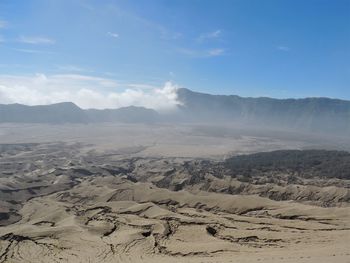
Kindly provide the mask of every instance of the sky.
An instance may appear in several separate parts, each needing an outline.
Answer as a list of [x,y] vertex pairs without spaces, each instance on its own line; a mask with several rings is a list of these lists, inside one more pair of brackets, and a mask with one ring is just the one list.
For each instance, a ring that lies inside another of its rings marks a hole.
[[212,94],[232,94],[248,97],[301,98],[308,97],[329,97],[350,100],[350,0],[172,0],[145,0],[129,1],[107,0],[0,0],[0,103],[45,104],[71,100],[84,108],[113,108],[134,105],[166,110],[176,106],[176,89],[180,87]]

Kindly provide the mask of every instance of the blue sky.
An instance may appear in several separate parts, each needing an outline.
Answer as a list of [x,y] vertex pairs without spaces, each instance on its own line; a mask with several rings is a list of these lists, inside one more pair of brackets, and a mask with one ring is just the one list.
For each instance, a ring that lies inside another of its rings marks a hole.
[[[64,77],[65,88],[69,93],[69,79],[90,78],[95,81],[109,81],[115,85],[95,85],[95,92],[119,92],[126,89],[142,90],[154,87],[163,87],[166,83],[198,91],[219,94],[235,94],[243,96],[267,96],[279,98],[294,97],[332,97],[350,99],[350,0],[231,0],[226,1],[186,0],[163,1],[157,0],[120,1],[114,0],[0,0],[0,76],[0,85],[12,90],[26,82],[41,80],[61,82],[60,76]],[[79,83],[79,89],[85,83]]]

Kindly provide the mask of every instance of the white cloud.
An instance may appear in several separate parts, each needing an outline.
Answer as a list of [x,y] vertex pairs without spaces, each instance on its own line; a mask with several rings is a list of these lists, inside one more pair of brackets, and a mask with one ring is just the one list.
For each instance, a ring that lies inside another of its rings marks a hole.
[[38,44],[42,44],[47,45],[55,44],[56,41],[50,38],[45,37],[41,36],[20,36],[18,40],[20,42],[28,44],[34,44],[34,45]]
[[158,110],[171,110],[178,104],[176,91],[178,87],[169,82],[165,83],[164,87],[152,87],[148,85],[140,86],[142,84],[135,84],[125,85],[127,89],[122,89],[116,81],[112,79],[84,75],[72,74],[59,74],[53,75],[37,74],[28,76],[6,75],[0,75],[0,103],[4,104],[13,103],[19,103],[29,105],[47,104],[70,101],[83,108],[96,108],[100,109],[107,108],[116,108],[130,106],[141,106]]
[[220,29],[214,31],[201,34],[198,38],[199,41],[203,41],[205,40],[219,38],[221,36],[222,32],[223,31],[219,30]]
[[176,50],[178,51],[178,52],[185,55],[196,58],[204,58],[220,56],[225,55],[225,50],[221,48],[217,48],[211,49],[202,50],[194,49],[181,48]]
[[286,46],[278,46],[277,48],[278,50],[287,52],[290,51],[290,48]]
[[119,34],[112,32],[107,32],[107,35],[113,38],[119,38]]

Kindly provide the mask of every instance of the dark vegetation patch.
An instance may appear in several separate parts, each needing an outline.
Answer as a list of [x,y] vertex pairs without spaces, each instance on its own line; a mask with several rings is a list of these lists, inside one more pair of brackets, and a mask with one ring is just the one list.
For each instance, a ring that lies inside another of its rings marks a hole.
[[311,150],[280,150],[278,151],[257,153],[255,154],[235,156],[228,159],[224,163],[225,168],[229,169],[232,175],[237,176],[241,175],[250,177],[264,173],[277,172],[291,173],[306,178],[318,177],[323,178],[327,178],[350,179],[350,153],[343,151]]

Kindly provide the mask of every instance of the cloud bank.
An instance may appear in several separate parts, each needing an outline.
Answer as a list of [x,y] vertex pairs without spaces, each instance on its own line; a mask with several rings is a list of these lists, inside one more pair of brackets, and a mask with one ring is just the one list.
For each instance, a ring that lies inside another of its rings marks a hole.
[[0,104],[5,104],[18,103],[28,105],[42,105],[70,101],[85,109],[90,108],[102,109],[109,108],[117,108],[129,106],[141,106],[161,111],[165,111],[175,109],[178,104],[176,91],[178,87],[170,82],[166,82],[163,87],[143,86],[134,84],[130,85],[126,84],[124,88],[114,80],[110,79],[78,74],[59,74],[53,75],[37,74],[28,76],[4,75],[0,75]]

